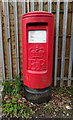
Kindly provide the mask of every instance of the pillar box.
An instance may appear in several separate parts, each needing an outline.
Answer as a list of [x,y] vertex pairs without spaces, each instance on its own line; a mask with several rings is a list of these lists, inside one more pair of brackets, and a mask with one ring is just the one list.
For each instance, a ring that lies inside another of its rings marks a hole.
[[50,13],[43,11],[33,11],[35,12],[30,12],[23,15],[22,18],[22,45],[23,67],[23,79],[25,91],[25,97],[32,102],[35,103],[35,102],[38,103],[44,102],[49,100],[51,93],[52,75],[53,57],[53,48],[54,38],[53,40],[54,34],[54,15]]

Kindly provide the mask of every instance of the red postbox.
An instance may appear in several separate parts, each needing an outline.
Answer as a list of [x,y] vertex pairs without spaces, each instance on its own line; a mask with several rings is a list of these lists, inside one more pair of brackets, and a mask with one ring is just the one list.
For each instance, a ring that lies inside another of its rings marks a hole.
[[[50,13],[43,11],[33,11],[35,12],[30,12],[23,15],[22,18],[22,42],[23,66],[23,78],[25,91],[26,95],[25,95],[27,99],[33,102],[35,102],[36,100],[37,103],[45,101],[49,99],[50,91],[50,87],[52,83],[52,74],[53,56],[53,47],[54,39],[53,41],[54,33],[54,15]],[[44,99],[41,98],[44,96]]]

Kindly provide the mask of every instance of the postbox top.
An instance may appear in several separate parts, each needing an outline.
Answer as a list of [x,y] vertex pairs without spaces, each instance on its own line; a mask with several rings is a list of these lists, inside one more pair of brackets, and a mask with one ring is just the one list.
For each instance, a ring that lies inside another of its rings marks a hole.
[[51,13],[44,11],[36,11],[32,12],[29,12],[22,15],[22,18],[29,17],[35,16],[33,17],[38,16],[43,16],[47,17],[51,17],[55,16]]

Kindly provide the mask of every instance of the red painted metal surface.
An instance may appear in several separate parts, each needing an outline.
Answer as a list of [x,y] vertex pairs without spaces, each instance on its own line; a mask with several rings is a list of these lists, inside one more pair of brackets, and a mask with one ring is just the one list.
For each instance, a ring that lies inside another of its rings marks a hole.
[[[22,16],[22,49],[23,53],[22,51],[23,59],[23,77],[24,85],[25,85],[30,88],[37,89],[45,88],[50,86],[52,82],[52,73],[53,57],[53,47],[54,39],[53,41],[54,33],[54,15],[50,13],[46,12],[42,12],[39,11],[35,12],[31,12],[27,13]],[[46,44],[45,42],[43,43],[29,43],[28,40],[28,31],[32,31],[35,30],[33,31],[38,30],[45,30],[46,32]]]

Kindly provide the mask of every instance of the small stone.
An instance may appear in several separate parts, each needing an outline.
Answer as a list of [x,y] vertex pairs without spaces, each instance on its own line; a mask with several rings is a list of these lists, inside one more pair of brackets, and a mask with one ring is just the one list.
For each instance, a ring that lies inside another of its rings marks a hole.
[[68,105],[67,104],[66,109],[70,110],[72,108]]
[[57,113],[54,112],[53,114],[55,115]]
[[41,115],[44,116],[44,114]]
[[4,100],[6,100],[10,97],[8,95],[5,95]]
[[25,100],[25,98],[22,98],[22,100]]
[[69,116],[69,113],[65,114],[68,116]]
[[26,102],[28,101],[24,98],[21,99],[25,102]]
[[20,103],[23,101],[19,100],[17,101]]
[[38,109],[35,109],[36,112]]
[[63,113],[66,113],[64,110]]
[[59,109],[55,109],[55,112],[59,111],[57,110]]
[[72,96],[71,94],[70,97]]
[[31,105],[35,105],[32,103],[31,101]]

